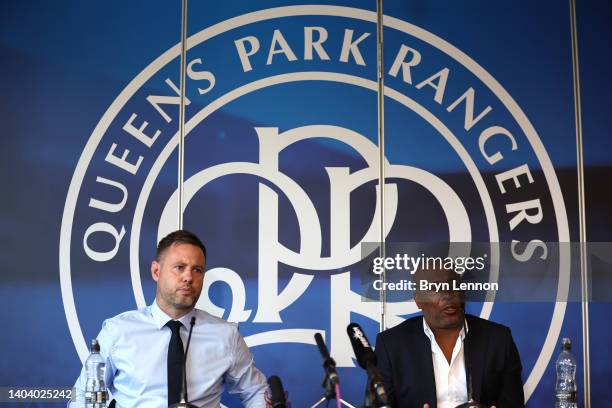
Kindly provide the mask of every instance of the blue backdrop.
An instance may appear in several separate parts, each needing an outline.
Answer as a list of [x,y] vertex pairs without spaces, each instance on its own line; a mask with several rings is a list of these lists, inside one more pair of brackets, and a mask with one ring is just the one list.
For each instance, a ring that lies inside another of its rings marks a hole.
[[[189,2],[185,172],[185,226],[202,236],[209,249],[208,288],[198,306],[238,323],[264,373],[281,375],[296,408],[318,400],[322,373],[312,333],[321,331],[340,367],[345,399],[359,405],[365,380],[363,372],[354,366],[345,330],[348,321],[358,321],[373,341],[378,329],[378,303],[362,302],[354,263],[359,260],[360,242],[378,240],[376,79],[375,2],[226,1],[220,4]],[[2,156],[0,162],[3,192],[0,214],[2,284],[0,386],[72,386],[86,353],[85,342],[96,336],[104,319],[151,302],[155,294],[148,267],[159,236],[176,227],[177,154],[180,17],[180,2],[179,1],[5,2],[0,6]],[[388,241],[577,241],[578,235],[576,152],[569,4],[557,1],[469,2],[385,1],[385,156],[388,161],[385,211]],[[608,96],[612,90],[605,69],[610,63],[610,6],[606,1],[577,1],[586,176],[587,232],[590,241],[609,241],[612,224],[607,187],[612,163]],[[555,303],[553,298],[535,302],[470,303],[469,311],[510,326],[521,354],[528,407],[553,405],[554,365],[560,337],[572,338],[582,386],[581,304],[577,302]],[[591,399],[594,406],[610,406],[609,302],[591,302]],[[542,219],[515,223],[508,205],[531,203]],[[416,312],[411,302],[388,304],[389,326]],[[499,174],[520,168],[517,185],[508,180],[500,187]],[[479,143],[486,134],[492,135],[484,150]],[[497,150],[504,156],[497,161],[489,157]],[[559,281],[564,275],[564,265],[558,265]],[[228,396],[223,404],[237,406]]]

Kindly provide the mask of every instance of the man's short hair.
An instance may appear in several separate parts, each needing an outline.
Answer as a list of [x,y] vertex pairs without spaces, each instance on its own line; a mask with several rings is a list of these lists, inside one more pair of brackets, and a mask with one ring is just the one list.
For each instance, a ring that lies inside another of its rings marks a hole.
[[204,245],[200,239],[193,233],[187,230],[177,230],[172,232],[159,241],[156,252],[156,260],[159,261],[164,252],[170,247],[174,244],[188,244],[193,245],[198,247],[202,250],[205,260],[207,255],[206,250]]

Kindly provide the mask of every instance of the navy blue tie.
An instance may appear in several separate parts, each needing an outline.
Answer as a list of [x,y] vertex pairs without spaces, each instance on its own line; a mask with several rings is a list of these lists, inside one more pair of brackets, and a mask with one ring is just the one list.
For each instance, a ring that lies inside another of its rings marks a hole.
[[182,379],[182,371],[184,355],[183,343],[180,336],[180,328],[182,327],[182,323],[178,321],[170,321],[165,325],[169,327],[172,333],[168,348],[167,368],[168,380],[168,405],[180,402],[180,398]]

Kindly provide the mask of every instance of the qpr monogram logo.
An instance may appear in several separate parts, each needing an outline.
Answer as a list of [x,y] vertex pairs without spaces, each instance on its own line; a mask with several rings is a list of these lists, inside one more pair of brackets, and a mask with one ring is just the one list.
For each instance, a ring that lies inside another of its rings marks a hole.
[[[375,13],[360,9],[330,6],[289,6],[253,12],[218,23],[194,34],[188,39],[184,199],[185,227],[199,234],[209,248],[205,285],[197,307],[239,324],[250,347],[268,347],[276,354],[288,344],[313,345],[316,331],[325,335],[339,367],[354,367],[346,326],[357,316],[376,324],[381,316],[378,302],[365,302],[355,288],[358,277],[350,268],[361,260],[361,242],[378,242],[381,205],[378,194],[379,150],[376,141],[376,85]],[[493,77],[467,55],[439,37],[403,20],[385,17],[386,148],[385,159],[384,236],[394,241],[517,242],[513,253],[518,261],[545,256],[545,241],[569,242],[567,216],[555,172],[535,129],[515,101]],[[87,339],[96,335],[101,320],[127,309],[146,306],[154,292],[148,271],[157,240],[176,228],[178,209],[177,169],[179,44],[162,54],[131,81],[103,115],[89,139],[77,164],[66,200],[60,239],[60,268],[62,295],[70,332],[81,359],[87,357]],[[539,382],[553,352],[566,309],[560,301],[542,317],[549,322],[527,370],[525,389],[527,399]],[[387,324],[393,326],[418,310],[412,301],[387,303]],[[568,293],[569,271],[559,267],[559,294]],[[488,319],[497,305],[489,301],[480,306],[480,316]],[[494,277],[504,272],[491,270]]]

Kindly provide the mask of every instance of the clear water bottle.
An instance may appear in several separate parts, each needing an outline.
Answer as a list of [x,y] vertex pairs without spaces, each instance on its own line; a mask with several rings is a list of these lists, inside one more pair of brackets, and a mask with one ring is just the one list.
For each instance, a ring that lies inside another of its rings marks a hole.
[[85,363],[86,375],[87,380],[85,390],[85,406],[88,408],[103,408],[107,406],[106,402],[107,398],[107,391],[105,381],[105,361],[100,352],[100,346],[97,339],[92,340],[91,352]]
[[562,349],[557,359],[556,366],[556,376],[557,374],[555,389],[555,408],[577,408],[577,391],[575,379],[576,369],[576,361],[574,357],[571,353],[571,341],[567,338],[563,338],[561,347]]

